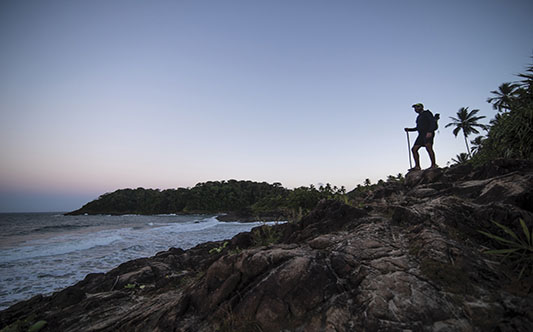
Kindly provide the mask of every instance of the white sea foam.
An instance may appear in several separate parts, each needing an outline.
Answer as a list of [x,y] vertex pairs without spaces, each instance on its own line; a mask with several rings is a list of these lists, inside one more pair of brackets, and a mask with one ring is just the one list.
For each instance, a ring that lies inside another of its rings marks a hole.
[[114,234],[93,234],[95,235],[90,237],[70,236],[62,236],[43,240],[31,241],[24,246],[5,250],[2,251],[2,257],[0,258],[0,262],[10,262],[18,260],[24,260],[48,256],[54,256],[67,254],[72,252],[86,250],[98,246],[105,246],[121,239],[120,235]]
[[214,216],[210,218],[206,218],[199,222],[186,223],[180,224],[170,224],[167,226],[161,228],[160,230],[164,231],[168,231],[178,233],[182,233],[198,231],[207,229],[215,226],[220,223]]
[[[91,273],[106,272],[126,261],[142,257],[148,257],[172,247],[187,249],[203,242],[229,239],[239,232],[247,231],[263,223],[220,222],[215,217],[197,215],[185,216],[181,215],[147,216],[134,215],[130,216],[67,216],[63,218],[49,218],[45,215],[39,220],[24,220],[29,224],[28,229],[49,226],[49,232],[42,232],[28,235],[23,238],[15,236],[6,238],[5,244],[0,249],[0,310],[21,300],[29,298],[37,294],[53,292],[73,284]],[[77,228],[67,227],[58,227],[58,219],[64,224],[81,226]],[[17,226],[13,233],[26,230]],[[7,225],[23,225],[23,223],[13,223]]]

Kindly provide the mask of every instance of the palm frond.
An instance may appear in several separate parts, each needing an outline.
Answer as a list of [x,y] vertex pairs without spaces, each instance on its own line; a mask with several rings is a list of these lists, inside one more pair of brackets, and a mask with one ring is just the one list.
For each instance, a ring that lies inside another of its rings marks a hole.
[[453,131],[454,136],[457,137],[457,136],[459,132],[462,128],[458,126],[459,127],[456,127]]

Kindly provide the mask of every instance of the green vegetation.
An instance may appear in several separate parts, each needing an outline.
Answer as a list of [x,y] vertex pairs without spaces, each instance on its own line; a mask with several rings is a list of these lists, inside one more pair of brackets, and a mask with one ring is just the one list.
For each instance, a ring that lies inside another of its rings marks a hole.
[[[129,290],[136,289],[137,287],[141,290],[142,290],[146,288],[146,285],[139,285],[135,283],[130,283],[126,285],[125,284],[124,289],[131,289]],[[166,277],[168,277],[167,275]]]
[[512,83],[504,83],[496,90],[491,92],[495,96],[487,99],[498,112],[493,120],[491,120],[488,133],[486,137],[476,138],[477,149],[472,158],[473,165],[480,165],[488,161],[499,158],[533,159],[533,65],[530,65],[524,74],[519,74],[520,81]]
[[23,320],[18,320],[10,325],[3,328],[0,332],[37,332],[43,329],[47,325],[47,321],[41,320],[36,321],[35,315],[31,315]]
[[281,239],[282,235],[281,231],[274,226],[264,225],[258,228],[257,228],[252,231],[252,239],[255,246],[267,246],[278,243]]
[[140,188],[134,189],[123,189],[102,195],[98,199],[87,204],[73,213],[104,214],[159,214],[182,213],[213,213],[231,211],[248,211],[252,205],[268,197],[285,196],[287,191],[278,183],[272,184],[231,180],[229,181],[199,183],[191,189],[182,188],[165,190]]
[[259,182],[230,180],[228,181],[216,181],[201,183],[190,189],[181,188],[164,190],[139,188],[135,189],[123,189],[103,195],[70,214],[146,214],[197,213],[210,213],[235,212],[243,215],[256,216],[272,215],[295,219],[313,209],[321,199],[334,199],[345,200],[346,191],[344,187],[338,188],[329,184],[317,188],[312,185],[308,187],[301,187],[290,190],[282,187],[280,183],[269,184],[265,182]]
[[519,220],[523,233],[523,237],[518,235],[508,227],[493,221],[493,223],[502,231],[511,237],[507,238],[483,231],[478,231],[482,234],[495,241],[500,244],[503,248],[485,251],[485,253],[502,257],[505,262],[510,264],[515,270],[520,271],[517,279],[521,279],[525,271],[528,276],[533,272],[533,227],[530,231],[523,219]]
[[209,251],[210,254],[217,253],[217,254],[220,253],[228,246],[229,242],[227,241],[225,241],[221,246],[213,248],[210,250]]
[[28,332],[37,332],[39,331],[46,326],[47,322],[43,320],[40,320],[32,325],[28,330]]
[[[473,140],[471,141],[471,145],[472,145],[471,149],[471,153],[473,154],[477,153],[480,149],[483,143],[483,136],[478,136]],[[489,128],[488,126],[487,129]]]

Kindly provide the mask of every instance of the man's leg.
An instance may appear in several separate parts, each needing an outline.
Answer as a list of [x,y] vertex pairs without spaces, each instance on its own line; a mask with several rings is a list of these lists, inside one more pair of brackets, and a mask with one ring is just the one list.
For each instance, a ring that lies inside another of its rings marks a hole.
[[430,158],[431,162],[431,167],[429,168],[434,168],[438,167],[436,163],[435,155],[434,151],[432,147],[432,144],[426,144],[426,146],[425,146]]
[[421,147],[420,145],[414,145],[412,149],[413,156],[415,163],[415,167],[414,165],[413,169],[420,169],[420,157],[418,151]]

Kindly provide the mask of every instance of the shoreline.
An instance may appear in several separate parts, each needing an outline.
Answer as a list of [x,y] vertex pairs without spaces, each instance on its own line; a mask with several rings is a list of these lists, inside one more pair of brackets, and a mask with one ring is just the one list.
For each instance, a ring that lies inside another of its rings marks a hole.
[[189,212],[153,214],[118,213],[78,213],[70,212],[62,214],[64,216],[140,216],[155,217],[159,216],[163,217],[166,216],[170,217],[175,216],[186,216],[205,215],[214,217],[221,222],[240,222],[244,223],[261,222],[271,222],[276,221],[285,222],[289,219],[286,215],[279,213],[274,214],[270,213],[262,215],[253,215],[248,213],[236,212],[220,212],[216,213],[210,212]]
[[[24,301],[39,293],[50,294],[83,279],[88,273],[105,272],[132,259],[143,257],[151,257],[160,251],[175,247],[186,249],[207,241],[217,241],[230,238],[237,233],[249,230],[262,224],[240,222],[224,223],[217,220],[213,214],[206,215],[172,216],[152,216],[140,215],[127,217],[102,215],[94,216],[37,218],[30,222],[26,222],[26,228],[5,229],[5,235],[14,237],[9,246],[2,246],[1,251],[0,290],[2,302],[6,306],[14,304],[11,300]],[[20,231],[28,232],[37,229],[49,230],[19,235]],[[13,223],[19,224],[18,220],[24,219],[24,215]],[[72,225],[84,225],[80,229]]]

